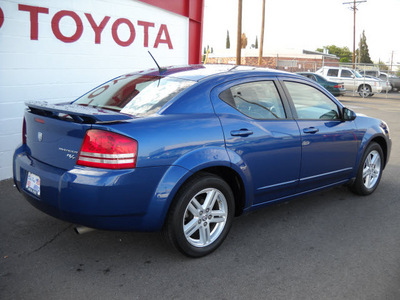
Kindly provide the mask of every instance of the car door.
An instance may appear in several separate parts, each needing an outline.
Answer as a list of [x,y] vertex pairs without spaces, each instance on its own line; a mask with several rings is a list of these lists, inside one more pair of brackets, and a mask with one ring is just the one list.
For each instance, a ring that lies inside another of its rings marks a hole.
[[255,205],[287,196],[293,194],[298,183],[301,155],[301,146],[299,129],[295,121],[291,118],[290,109],[281,99],[282,90],[278,90],[275,80],[267,80],[263,78],[252,78],[225,83],[213,89],[211,96],[214,108],[220,120],[225,137],[227,150],[233,165],[247,182],[247,186],[250,187],[250,205]]
[[357,152],[357,141],[355,133],[356,128],[354,121],[343,121],[341,115],[341,106],[320,89],[305,82],[293,81],[285,80],[284,86],[292,105],[293,114],[298,124],[301,135],[302,153],[300,177],[298,192],[302,192],[347,181],[355,165]]
[[340,80],[344,82],[344,86],[346,90],[353,91],[357,91],[358,85],[358,83],[354,75],[350,70],[349,70],[344,69],[340,70]]

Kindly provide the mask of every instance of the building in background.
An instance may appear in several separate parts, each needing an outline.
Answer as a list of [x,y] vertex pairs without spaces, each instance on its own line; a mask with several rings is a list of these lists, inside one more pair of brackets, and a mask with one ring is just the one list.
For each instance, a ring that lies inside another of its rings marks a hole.
[[12,153],[21,139],[22,119],[25,101],[40,100],[51,102],[71,101],[90,89],[113,77],[139,69],[154,68],[155,64],[148,53],[149,50],[161,65],[170,65],[194,63],[200,63],[204,0],[92,0],[88,1],[2,0],[0,4],[0,162],[0,180],[12,177]]
[[[322,66],[339,66],[339,57],[331,54],[305,50],[289,49],[282,49],[275,51],[264,51],[260,66],[275,69],[283,70],[291,72],[309,71],[314,72]],[[214,64],[236,64],[236,59],[235,55],[231,49],[220,49],[214,54],[208,54],[207,63]],[[259,54],[258,49],[242,49],[241,62],[242,65],[258,66],[258,58]]]

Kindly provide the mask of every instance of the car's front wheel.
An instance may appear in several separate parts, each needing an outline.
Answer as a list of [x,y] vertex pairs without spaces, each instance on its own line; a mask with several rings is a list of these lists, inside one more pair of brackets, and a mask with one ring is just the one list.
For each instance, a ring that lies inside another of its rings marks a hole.
[[379,144],[372,142],[367,148],[363,156],[358,172],[357,176],[355,181],[351,187],[352,191],[360,195],[368,195],[374,192],[379,184],[382,174],[384,161],[383,160],[383,152]]
[[177,194],[168,215],[164,229],[164,235],[171,244],[181,252],[186,255],[192,257],[200,257],[209,254],[220,246],[228,234],[234,215],[235,206],[233,193],[229,185],[221,177],[206,173],[202,173],[188,180]]

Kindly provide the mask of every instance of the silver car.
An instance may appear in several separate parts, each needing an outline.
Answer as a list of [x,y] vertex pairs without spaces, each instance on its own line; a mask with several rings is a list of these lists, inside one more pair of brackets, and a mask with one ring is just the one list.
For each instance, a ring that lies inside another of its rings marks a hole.
[[343,67],[328,67],[326,66],[319,69],[316,73],[324,77],[329,80],[334,81],[339,81],[344,82],[344,86],[347,91],[351,91],[359,93],[360,97],[365,97],[372,96],[376,93],[380,93],[383,89],[378,79],[368,78],[362,76],[356,71],[352,69]]

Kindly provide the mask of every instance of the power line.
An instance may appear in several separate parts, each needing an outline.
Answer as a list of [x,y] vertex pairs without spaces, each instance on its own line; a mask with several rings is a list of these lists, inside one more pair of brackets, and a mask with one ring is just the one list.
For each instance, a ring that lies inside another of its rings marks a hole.
[[355,66],[354,67],[355,61],[355,44],[356,26],[356,16],[357,6],[362,3],[367,2],[367,0],[361,0],[357,1],[355,0],[352,2],[345,2],[342,4],[347,5],[351,4],[352,6],[349,8],[353,10],[354,14],[353,31],[353,60],[352,58],[353,65],[353,69]]

